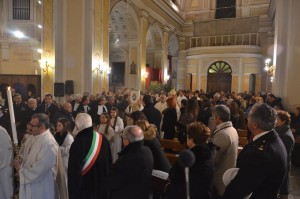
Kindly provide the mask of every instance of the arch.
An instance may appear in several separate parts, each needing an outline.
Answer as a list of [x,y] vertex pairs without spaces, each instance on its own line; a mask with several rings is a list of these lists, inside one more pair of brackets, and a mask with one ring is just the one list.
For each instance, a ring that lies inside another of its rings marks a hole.
[[157,23],[150,25],[148,28],[146,36],[146,47],[148,51],[155,50],[161,50],[162,48],[162,43],[163,39],[162,32],[161,28],[159,27]]
[[169,39],[168,45],[168,49],[169,55],[173,56],[177,56],[179,48],[179,43],[177,38],[175,34],[172,34]]
[[111,10],[110,15],[109,34],[110,32],[110,42],[116,42],[118,39],[118,42],[127,42],[130,40],[136,40],[138,39],[140,34],[138,17],[137,16],[132,7],[127,3],[122,1],[120,2],[115,4]]
[[217,62],[212,63],[208,69],[208,73],[230,73],[230,74],[232,73],[232,69],[230,65],[226,62],[222,61],[215,61]]
[[213,63],[212,63],[208,69],[207,72],[207,91],[210,92],[215,92],[220,91],[229,92],[231,91],[232,77],[232,69],[230,65],[226,62],[222,61],[217,61]]

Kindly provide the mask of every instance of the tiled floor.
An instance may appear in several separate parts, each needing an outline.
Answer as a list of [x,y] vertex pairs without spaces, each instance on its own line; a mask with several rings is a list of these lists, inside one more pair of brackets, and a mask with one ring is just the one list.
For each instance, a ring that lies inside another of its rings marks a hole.
[[300,199],[300,167],[292,167],[290,175],[290,190],[291,188],[290,193],[288,199]]

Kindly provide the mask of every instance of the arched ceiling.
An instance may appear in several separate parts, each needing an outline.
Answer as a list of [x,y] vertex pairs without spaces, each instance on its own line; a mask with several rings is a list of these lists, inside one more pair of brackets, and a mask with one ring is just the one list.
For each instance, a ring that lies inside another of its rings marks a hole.
[[112,10],[110,17],[109,31],[110,33],[110,42],[116,42],[118,39],[118,42],[125,42],[129,40],[137,39],[138,37],[138,27],[134,20],[129,8],[130,7],[128,4],[121,2],[116,5]]
[[146,46],[147,50],[161,50],[162,48],[162,44],[161,33],[158,26],[156,25],[151,25],[148,29],[146,37]]

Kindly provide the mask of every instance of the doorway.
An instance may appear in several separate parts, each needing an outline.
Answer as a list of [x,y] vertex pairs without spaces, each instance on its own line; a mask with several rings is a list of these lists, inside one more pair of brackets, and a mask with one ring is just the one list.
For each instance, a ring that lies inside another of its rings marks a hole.
[[116,86],[117,88],[124,87],[125,85],[125,62],[113,62],[112,64],[110,76],[109,80],[109,84],[112,88],[113,91],[116,92]]
[[218,91],[231,92],[232,76],[232,70],[229,64],[223,61],[218,61],[211,64],[212,65],[208,68],[207,87],[207,92],[216,92]]

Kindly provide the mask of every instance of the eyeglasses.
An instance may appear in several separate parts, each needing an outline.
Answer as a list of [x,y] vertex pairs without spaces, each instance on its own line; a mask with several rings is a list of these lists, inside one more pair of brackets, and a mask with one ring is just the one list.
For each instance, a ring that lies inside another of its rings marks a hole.
[[32,127],[39,127],[41,125],[34,125],[31,123],[28,124]]

